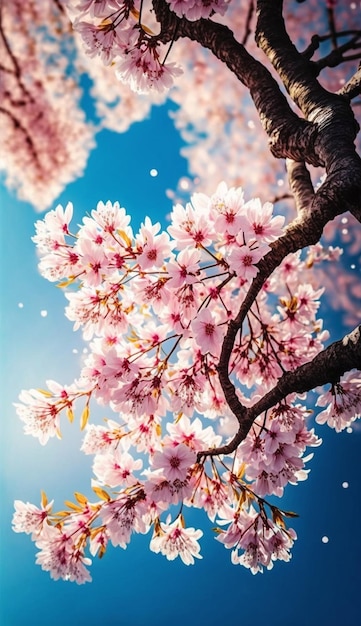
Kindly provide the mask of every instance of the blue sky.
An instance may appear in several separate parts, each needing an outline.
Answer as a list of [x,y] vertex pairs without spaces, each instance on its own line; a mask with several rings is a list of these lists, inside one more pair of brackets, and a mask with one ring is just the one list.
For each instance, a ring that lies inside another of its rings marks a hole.
[[[231,565],[229,552],[212,538],[211,526],[199,512],[187,519],[203,528],[202,548],[203,560],[188,568],[180,562],[170,562],[148,550],[149,536],[136,536],[126,551],[111,548],[101,561],[94,560],[92,568],[93,583],[82,586],[73,583],[55,582],[35,564],[35,548],[28,536],[12,533],[11,526],[14,498],[37,503],[43,488],[60,510],[64,499],[71,499],[74,490],[90,493],[91,459],[79,452],[81,438],[78,423],[64,424],[62,440],[52,440],[43,448],[34,438],[23,435],[22,426],[13,407],[21,388],[42,387],[48,378],[69,384],[78,373],[80,356],[85,345],[64,316],[65,299],[60,290],[40,277],[33,243],[34,221],[40,218],[29,205],[20,202],[1,187],[1,378],[1,561],[0,622],[2,626],[38,626],[66,624],[70,626],[145,626],[216,625],[226,623],[245,626],[290,626],[349,625],[357,623],[359,615],[357,594],[360,580],[361,539],[359,528],[361,508],[360,430],[337,435],[326,427],[316,427],[324,442],[309,465],[311,472],[307,481],[287,490],[281,507],[299,512],[300,517],[293,524],[299,536],[290,564],[277,563],[271,572],[255,576],[245,569]],[[175,188],[179,178],[187,173],[187,163],[179,156],[180,140],[163,106],[153,110],[152,117],[123,135],[104,132],[99,136],[97,148],[91,155],[84,177],[68,187],[58,200],[63,204],[73,201],[77,222],[101,200],[119,200],[132,216],[136,228],[146,215],[164,222],[172,206],[165,193],[166,188]],[[158,169],[158,177],[149,175],[152,168]],[[337,325],[329,312],[328,321]],[[329,538],[328,544],[321,541],[324,535]],[[347,480],[348,488],[341,486]]]

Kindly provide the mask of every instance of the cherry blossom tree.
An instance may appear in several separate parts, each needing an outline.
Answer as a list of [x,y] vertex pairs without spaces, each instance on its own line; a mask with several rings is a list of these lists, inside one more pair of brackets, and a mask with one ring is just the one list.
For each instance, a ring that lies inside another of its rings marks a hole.
[[[310,449],[322,443],[309,419],[311,389],[318,393],[316,422],[342,431],[361,415],[361,326],[357,326],[342,338],[331,337],[317,313],[325,290],[318,267],[327,275],[340,264],[342,249],[330,246],[322,236],[326,229],[332,238],[332,221],[348,218],[356,231],[361,218],[361,162],[356,147],[358,133],[357,110],[361,88],[361,32],[357,24],[357,3],[263,0],[238,3],[226,0],[153,0],[152,4],[130,0],[68,0],[64,2],[44,2],[24,6],[20,3],[1,4],[1,44],[5,54],[2,115],[6,155],[15,140],[20,157],[6,164],[9,183],[34,196],[39,207],[43,207],[83,168],[93,135],[79,107],[79,93],[73,84],[77,63],[82,62],[94,81],[94,93],[105,120],[107,101],[99,97],[101,79],[134,91],[123,92],[104,125],[115,125],[117,104],[133,112],[129,119],[139,119],[151,104],[169,97],[181,104],[175,122],[190,142],[188,153],[191,170],[196,173],[191,200],[183,203],[177,190],[167,231],[146,217],[137,233],[132,230],[130,217],[120,203],[100,202],[79,227],[72,226],[73,205],[58,206],[36,222],[34,241],[39,253],[41,275],[64,289],[67,302],[66,315],[90,346],[78,379],[67,385],[48,380],[47,389],[22,391],[16,409],[26,432],[43,443],[60,434],[63,414],[72,422],[80,407],[80,424],[85,433],[81,451],[94,456],[91,500],[79,492],[58,512],[43,492],[40,507],[16,500],[13,530],[30,534],[39,551],[35,560],[54,578],[84,583],[90,580],[90,556],[103,556],[110,544],[125,549],[134,533],[150,534],[150,549],[170,560],[180,557],[187,566],[200,557],[202,531],[188,524],[192,508],[201,509],[216,526],[216,537],[231,553],[231,560],[255,573],[272,568],[276,560],[289,561],[296,533],[286,522],[297,515],[274,504],[274,496],[281,498],[287,485],[307,479]],[[55,65],[53,81],[43,79],[58,41],[57,31],[69,34],[62,40],[64,61]],[[110,416],[102,425],[90,421],[93,402],[108,407]],[[206,182],[206,160],[228,182]],[[318,35],[298,26],[311,12],[320,31]],[[57,166],[60,177],[45,189],[44,172]],[[79,112],[66,139],[67,106]],[[31,184],[21,188],[19,170],[25,168]],[[57,149],[50,168],[46,156],[56,140]],[[46,28],[27,30],[29,12],[35,25],[46,24]],[[357,316],[355,302],[349,298],[349,318]],[[103,64],[106,78],[99,78],[97,61]],[[288,184],[279,185],[285,166]],[[357,251],[361,238],[356,233],[353,244]],[[59,99],[60,85],[65,85],[65,98]],[[250,135],[258,140],[248,151]],[[268,199],[259,199],[266,188]]]

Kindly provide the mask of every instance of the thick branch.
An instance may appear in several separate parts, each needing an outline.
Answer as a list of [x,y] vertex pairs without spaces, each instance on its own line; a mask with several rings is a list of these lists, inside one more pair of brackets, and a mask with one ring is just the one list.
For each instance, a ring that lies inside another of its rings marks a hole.
[[[186,37],[199,43],[220,59],[249,90],[264,128],[269,136],[272,153],[278,157],[287,157],[293,160],[288,165],[291,186],[298,209],[298,217],[287,228],[283,236],[271,246],[271,250],[258,264],[259,271],[251,286],[235,319],[230,322],[222,347],[218,369],[220,382],[227,402],[239,422],[239,430],[235,439],[229,445],[202,455],[230,452],[235,449],[248,432],[255,417],[239,400],[234,386],[229,377],[229,362],[237,334],[241,331],[244,319],[266,280],[287,255],[309,245],[317,243],[327,222],[348,210],[358,213],[361,202],[361,161],[355,151],[354,142],[358,128],[348,100],[343,96],[327,92],[317,81],[318,68],[313,63],[299,53],[288,37],[282,15],[282,0],[258,0],[257,41],[275,68],[292,99],[300,108],[306,119],[302,120],[292,111],[278,85],[266,68],[252,57],[234,37],[230,29],[211,20],[200,20],[193,22],[177,18],[163,0],[152,0],[157,18],[161,26],[160,40],[167,43],[173,38]],[[315,194],[305,164],[324,165],[328,176],[325,182]]]
[[314,145],[314,155],[304,153],[303,159],[295,159],[325,166],[327,171],[331,169],[336,153],[338,162],[344,158],[348,159],[350,163],[360,161],[356,156],[353,143],[359,128],[348,102],[336,94],[331,94],[320,85],[317,79],[317,70],[314,64],[297,51],[286,31],[282,14],[283,0],[257,0],[258,19],[256,33],[256,39],[259,46],[265,53],[277,71],[285,87],[293,100],[299,107],[308,121],[313,122],[318,129],[318,135]]
[[354,98],[361,94],[361,63],[359,67],[355,73],[338,92],[338,94],[344,97],[350,101]]
[[286,162],[289,184],[294,197],[298,214],[300,214],[304,211],[310,211],[315,194],[309,171],[307,170],[306,165],[302,162],[297,162],[287,159]]
[[172,40],[176,31],[175,38],[185,37],[197,42],[209,50],[231,70],[240,81],[248,88],[257,110],[262,124],[268,136],[272,154],[278,158],[291,158],[297,161],[304,160],[303,155],[313,153],[312,147],[316,138],[317,130],[315,126],[300,118],[291,109],[286,98],[282,93],[279,86],[265,66],[260,63],[247,52],[243,45],[235,39],[231,30],[227,27],[211,20],[200,19],[194,22],[190,22],[184,18],[180,19],[172,13],[164,0],[152,0],[156,16],[161,25],[160,41],[166,43]]
[[236,450],[239,445],[247,435],[252,425],[257,417],[274,406],[292,393],[303,393],[328,383],[334,384],[339,381],[341,376],[348,371],[361,368],[361,324],[342,339],[332,344],[322,351],[311,361],[299,367],[293,371],[286,372],[279,380],[276,386],[250,408],[243,408],[242,416],[239,422],[239,429],[234,437],[227,445],[205,451],[198,454],[198,460],[204,457],[222,454],[229,454]]
[[[348,195],[350,183],[348,179],[343,180],[342,175],[338,181],[326,181],[315,194],[311,205],[302,209],[297,217],[286,229],[284,235],[271,245],[271,250],[258,264],[259,272],[254,279],[235,319],[230,322],[223,343],[219,361],[218,370],[220,383],[227,402],[240,424],[243,423],[246,409],[241,403],[237,395],[236,390],[229,377],[229,363],[237,334],[241,329],[246,316],[265,282],[288,254],[293,253],[307,246],[312,245],[318,242],[322,234],[324,226],[337,215],[345,212],[351,206],[347,206],[345,199]],[[352,204],[353,208],[360,205]]]

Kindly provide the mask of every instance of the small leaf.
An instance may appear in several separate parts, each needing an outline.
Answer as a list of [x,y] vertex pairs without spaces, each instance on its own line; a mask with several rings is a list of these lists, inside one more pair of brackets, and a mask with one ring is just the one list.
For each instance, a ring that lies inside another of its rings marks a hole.
[[245,502],[247,501],[248,497],[247,491],[244,489],[242,489],[239,499],[237,510],[240,510]]
[[74,415],[73,411],[71,407],[68,407],[66,411],[66,414],[68,419],[70,423],[72,423],[74,419]]
[[246,463],[242,462],[239,469],[237,473],[237,478],[240,479],[243,477],[247,466]]
[[46,390],[44,390],[40,388],[38,388],[37,391],[44,395],[44,396],[49,398],[53,397],[53,394],[50,392]]
[[274,509],[272,513],[273,520],[275,524],[282,528],[285,528],[285,524],[282,516],[279,512],[278,510]]
[[291,511],[282,511],[282,515],[283,515],[290,518],[296,518],[300,516],[296,513]]
[[106,27],[110,26],[114,23],[113,22],[110,18],[104,18],[101,22],[99,26],[100,29],[102,29]]
[[139,11],[135,8],[134,7],[130,9],[130,12],[136,20],[138,20],[140,15]]
[[104,555],[106,551],[106,547],[104,545],[100,545],[100,547],[98,551],[98,556],[100,560]]
[[45,492],[43,491],[41,491],[41,504],[44,509],[47,506],[48,502],[48,500]]
[[86,505],[88,501],[85,495],[84,495],[79,492],[75,492],[74,495],[77,501],[82,505]]
[[71,509],[77,511],[75,512],[80,512],[82,510],[79,506],[74,503],[70,501],[66,500],[64,503],[67,507]]
[[132,243],[130,239],[126,233],[126,232],[122,230],[118,230],[118,233],[120,237],[124,240],[127,246],[127,247],[131,247],[131,243]]
[[83,431],[86,426],[89,419],[90,412],[88,403],[86,404],[81,415],[80,422],[80,427]]
[[93,486],[92,488],[95,494],[100,498],[105,501],[109,502],[111,499],[109,495],[106,491],[101,488],[97,486]]
[[75,278],[76,277],[70,277],[68,280],[62,281],[56,284],[56,287],[60,288],[64,288],[68,286],[74,282]]
[[60,511],[55,513],[54,512],[54,517],[66,517],[70,515],[70,512],[68,511]]

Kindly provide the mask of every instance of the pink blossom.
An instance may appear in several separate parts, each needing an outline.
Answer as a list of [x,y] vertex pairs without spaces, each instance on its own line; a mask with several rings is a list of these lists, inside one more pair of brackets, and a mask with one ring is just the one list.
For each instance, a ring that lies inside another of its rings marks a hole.
[[284,216],[273,216],[273,205],[269,201],[262,205],[258,197],[246,202],[244,209],[249,225],[249,226],[245,233],[246,234],[246,238],[250,240],[254,238],[258,241],[269,243],[277,239],[282,233],[285,220]]
[[243,188],[228,188],[225,182],[219,184],[215,193],[211,198],[211,209],[213,213],[215,222],[214,227],[218,234],[228,233],[234,237],[243,229],[247,222],[243,214],[244,200]]
[[200,259],[200,251],[196,249],[194,250],[185,249],[180,251],[175,261],[170,261],[167,266],[168,274],[170,278],[167,282],[167,287],[176,289],[184,286],[192,284],[200,280],[203,275],[200,269],[199,263]]
[[232,247],[231,252],[227,260],[232,270],[235,271],[238,276],[247,280],[254,278],[258,272],[256,265],[260,259],[264,256],[267,251],[267,246],[258,247],[242,245]]
[[206,398],[204,398],[204,393],[207,386],[207,380],[205,376],[194,368],[190,369],[183,369],[179,372],[173,372],[168,384],[168,389],[170,390],[172,398],[172,406],[175,412],[181,412],[189,417],[193,416],[194,410],[204,412],[208,406]]
[[187,245],[191,245],[197,247],[210,245],[212,241],[212,230],[207,216],[208,210],[207,204],[209,201],[202,194],[195,194],[192,198],[192,204],[188,202],[185,208],[179,204],[173,207],[171,215],[171,225],[167,229],[170,234],[175,240],[178,247],[182,248]]
[[316,402],[316,406],[327,407],[316,415],[316,422],[320,424],[326,423],[338,432],[342,431],[347,427],[355,420],[361,416],[361,380],[355,376],[354,372],[351,371],[344,375],[340,382],[331,386],[331,389],[320,395]]
[[92,219],[95,220],[96,224],[101,227],[104,232],[112,234],[122,230],[130,240],[132,237],[132,232],[129,225],[130,221],[130,216],[126,214],[126,210],[120,206],[119,202],[112,203],[109,201],[105,202],[98,202],[96,210],[92,210],[91,213]]
[[146,533],[148,529],[142,517],[146,512],[146,505],[144,502],[144,495],[140,492],[138,496],[133,496],[125,494],[121,494],[118,499],[105,504],[102,509],[100,514],[103,522],[106,525],[109,538],[113,546],[119,546],[125,549],[131,538],[132,532],[142,533]]
[[165,474],[161,469],[153,471],[146,470],[142,473],[146,474],[147,480],[144,485],[144,489],[148,500],[156,504],[159,510],[164,510],[168,508],[170,504],[176,504],[180,502],[187,501],[191,496],[194,487],[188,478],[176,478],[173,480],[166,478]]
[[206,308],[201,310],[194,321],[192,322],[191,327],[194,333],[195,341],[202,350],[203,353],[210,352],[216,355],[219,353],[224,333],[223,329],[215,322],[214,316],[208,308]]
[[44,525],[47,523],[47,518],[53,504],[53,501],[39,508],[29,502],[25,503],[19,500],[14,500],[15,512],[12,521],[12,528],[16,533],[23,532],[27,534],[32,534],[33,539],[42,533]]
[[45,526],[42,533],[36,540],[36,546],[41,549],[36,556],[36,563],[41,565],[42,569],[50,572],[50,576],[55,580],[61,579],[65,580],[74,581],[80,584],[91,581],[91,577],[86,566],[91,564],[91,560],[85,557],[83,552],[74,544],[72,539],[65,534],[60,529],[53,526]]
[[203,0],[167,0],[170,6],[171,10],[175,12],[180,17],[186,17],[188,20],[193,21],[203,18],[207,18],[214,12],[224,15],[228,7],[230,0],[207,0],[207,3]]
[[200,486],[196,491],[194,497],[194,507],[204,508],[210,520],[214,522],[216,515],[222,516],[225,513],[224,508],[229,501],[228,492],[222,481],[216,479],[210,480],[200,480]]
[[106,268],[106,258],[103,250],[101,246],[101,241],[95,243],[88,239],[83,238],[78,241],[77,250],[81,256],[83,271],[82,278],[85,285],[92,287],[96,287],[100,285],[103,279],[103,272]]
[[200,530],[196,530],[193,528],[185,528],[181,518],[177,518],[173,523],[160,523],[157,529],[154,533],[150,545],[150,549],[154,552],[163,554],[169,560],[173,560],[179,556],[185,565],[194,564],[194,558],[201,559],[200,550],[200,546],[198,540],[204,533]]
[[131,39],[129,43],[124,46],[124,53],[116,59],[116,74],[119,79],[130,85],[131,89],[139,93],[146,93],[153,88],[161,92],[171,87],[173,83],[173,78],[180,75],[183,71],[174,63],[165,63],[160,61],[160,53],[158,49],[159,45],[153,41],[151,44],[144,36],[141,42],[136,43]]
[[55,402],[50,399],[40,391],[33,389],[27,391],[23,390],[19,396],[21,403],[14,403],[18,415],[25,424],[24,429],[25,433],[30,434],[35,437],[37,437],[42,445],[46,444],[50,437],[59,436],[59,411]]
[[171,423],[167,424],[167,429],[169,436],[164,437],[164,445],[175,445],[184,443],[193,450],[198,451],[206,449],[220,445],[221,437],[216,435],[212,427],[203,428],[202,423],[200,418],[196,418],[191,421],[185,414],[177,421],[176,425]]
[[92,57],[99,55],[105,65],[109,65],[125,46],[122,40],[120,39],[118,30],[114,28],[113,23],[107,24],[96,25],[83,21],[75,20],[73,26],[75,31],[79,32],[85,44],[87,54]]
[[135,484],[139,481],[133,473],[141,469],[143,463],[141,459],[134,460],[133,457],[119,445],[115,450],[102,454],[96,455],[93,465],[93,471],[97,479],[104,484],[112,487],[116,487],[122,485],[126,485],[130,486]]
[[195,463],[196,455],[194,451],[190,449],[187,445],[180,444],[178,445],[165,447],[162,452],[157,452],[154,456],[152,464],[154,469],[162,469],[166,478],[171,481],[178,479],[183,481],[186,477],[191,466]]
[[172,248],[169,237],[165,232],[158,234],[160,227],[159,223],[153,225],[148,217],[145,222],[141,227],[139,234],[136,238],[136,245],[139,251],[137,258],[137,261],[142,271],[151,268],[162,266],[165,260],[170,256],[171,248]]

